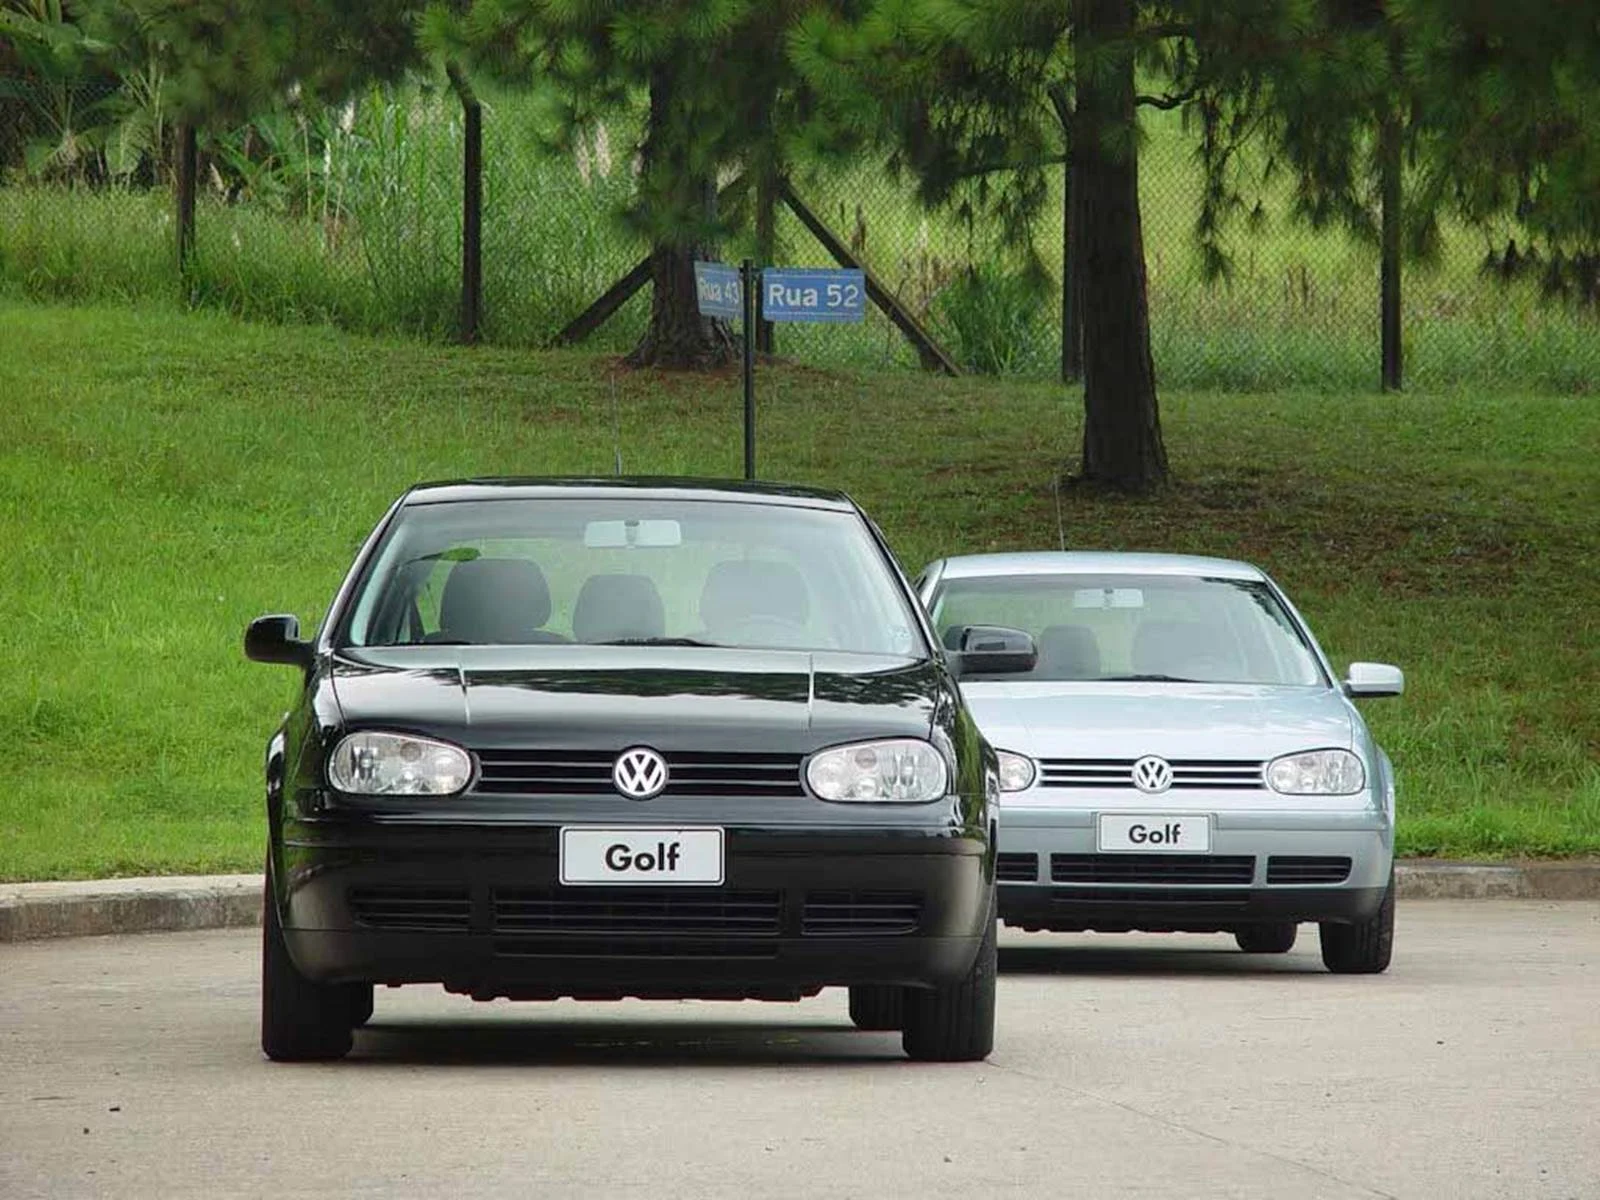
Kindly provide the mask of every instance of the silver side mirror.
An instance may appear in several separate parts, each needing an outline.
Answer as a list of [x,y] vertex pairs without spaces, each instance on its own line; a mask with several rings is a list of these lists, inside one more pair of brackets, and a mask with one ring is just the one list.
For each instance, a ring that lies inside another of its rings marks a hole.
[[1351,662],[1343,688],[1350,697],[1377,697],[1401,695],[1404,689],[1404,676],[1401,669],[1393,665],[1367,662]]

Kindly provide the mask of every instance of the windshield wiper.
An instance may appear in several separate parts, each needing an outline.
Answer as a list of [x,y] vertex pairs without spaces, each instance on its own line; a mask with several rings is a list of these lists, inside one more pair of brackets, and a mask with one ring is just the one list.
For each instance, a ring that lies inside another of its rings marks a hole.
[[1196,683],[1201,681],[1190,678],[1157,673],[1145,673],[1098,677],[1095,681],[1104,682],[1175,682]]
[[589,644],[623,646],[672,646],[722,648],[722,644],[686,637],[632,637],[607,640]]

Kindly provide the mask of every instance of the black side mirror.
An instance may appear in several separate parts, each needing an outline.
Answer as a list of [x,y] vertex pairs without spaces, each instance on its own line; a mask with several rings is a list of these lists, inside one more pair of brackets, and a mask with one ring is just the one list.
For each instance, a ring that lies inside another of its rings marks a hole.
[[304,667],[310,664],[314,653],[311,644],[300,639],[298,618],[292,615],[279,614],[260,617],[251,622],[245,633],[244,650],[246,657],[253,661]]
[[1038,653],[1034,639],[1024,631],[1004,627],[975,625],[963,627],[956,642],[958,648],[948,656],[952,667],[958,677],[978,675],[1025,673],[1032,670],[1037,663]]

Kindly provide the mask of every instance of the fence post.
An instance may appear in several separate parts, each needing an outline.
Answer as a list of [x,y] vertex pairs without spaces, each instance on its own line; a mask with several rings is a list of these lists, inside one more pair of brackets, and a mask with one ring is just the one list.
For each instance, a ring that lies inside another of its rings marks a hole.
[[187,282],[195,235],[195,209],[197,182],[197,133],[193,124],[183,123],[177,127],[178,156],[176,178],[176,257],[180,285],[187,300]]
[[1390,113],[1385,117],[1381,130],[1381,268],[1380,272],[1381,346],[1381,386],[1383,391],[1398,390],[1402,387],[1402,314],[1401,310],[1402,230],[1402,127],[1399,113]]
[[[757,180],[755,229],[757,267],[762,268],[774,265],[776,260],[776,208],[778,200],[777,174],[765,162],[760,169]],[[775,324],[759,318],[756,327],[756,349],[762,353],[773,354],[775,347]],[[757,313],[760,308],[758,292]]]
[[460,341],[470,344],[477,343],[481,333],[482,286],[481,258],[482,236],[482,148],[481,105],[459,66],[451,62],[446,68],[448,76],[463,105],[463,227],[461,275]]

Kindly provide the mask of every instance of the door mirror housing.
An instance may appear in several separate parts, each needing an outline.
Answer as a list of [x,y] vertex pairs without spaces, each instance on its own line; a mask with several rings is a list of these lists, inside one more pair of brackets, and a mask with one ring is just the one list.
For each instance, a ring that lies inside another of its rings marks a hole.
[[1037,665],[1038,651],[1032,636],[1024,631],[1006,627],[974,625],[964,627],[955,641],[957,649],[948,654],[952,669],[959,679],[978,675],[1020,674],[1030,671]]
[[313,649],[311,644],[300,639],[298,618],[293,615],[277,614],[254,619],[247,628],[244,639],[244,654],[249,659],[257,662],[307,667],[312,660]]
[[1401,695],[1404,689],[1404,677],[1401,669],[1393,665],[1367,662],[1352,662],[1349,667],[1347,677],[1343,683],[1343,689],[1350,697],[1378,697]]

